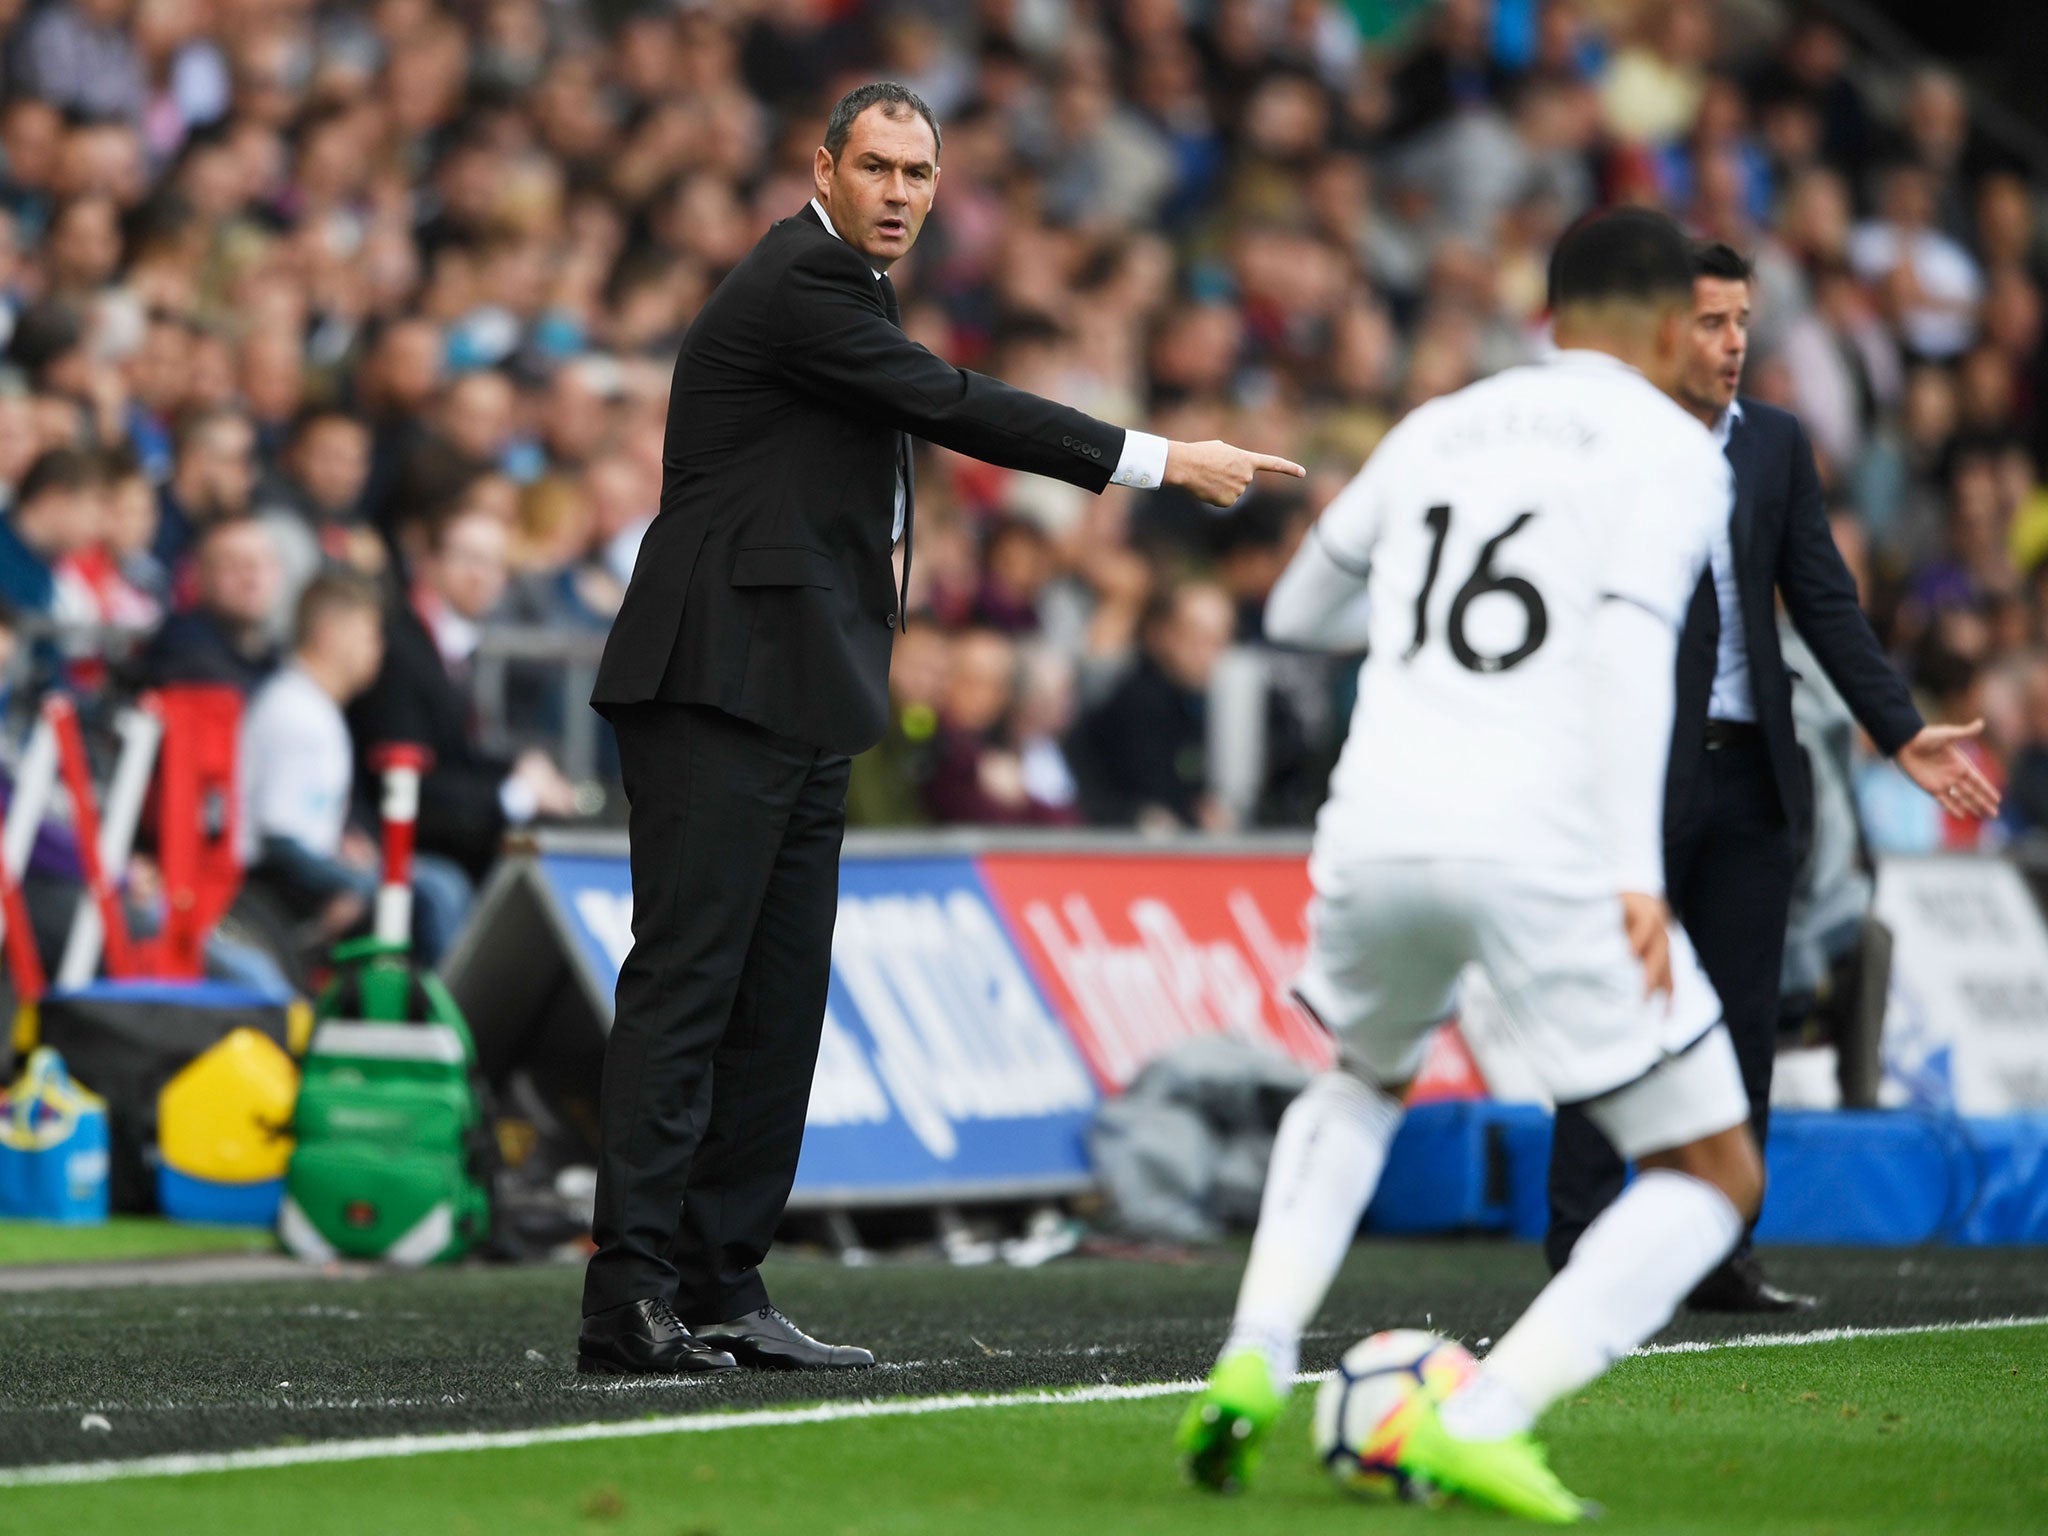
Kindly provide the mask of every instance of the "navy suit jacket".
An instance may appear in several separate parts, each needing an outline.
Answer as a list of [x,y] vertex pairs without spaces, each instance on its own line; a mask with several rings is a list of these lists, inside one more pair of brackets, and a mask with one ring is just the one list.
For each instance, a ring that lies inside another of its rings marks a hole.
[[[1811,448],[1797,419],[1786,411],[1745,398],[1726,447],[1735,485],[1731,539],[1756,721],[1766,742],[1773,778],[1787,823],[1803,840],[1812,818],[1811,775],[1794,733],[1791,682],[1779,642],[1773,594],[1781,594],[1791,620],[1858,721],[1886,755],[1893,754],[1920,730],[1924,722],[1858,605],[1854,583],[1833,541]],[[1667,840],[1686,823],[1703,780],[1705,727],[1717,664],[1720,618],[1710,571],[1693,598],[1679,646],[1673,743],[1667,781],[1665,819]]]

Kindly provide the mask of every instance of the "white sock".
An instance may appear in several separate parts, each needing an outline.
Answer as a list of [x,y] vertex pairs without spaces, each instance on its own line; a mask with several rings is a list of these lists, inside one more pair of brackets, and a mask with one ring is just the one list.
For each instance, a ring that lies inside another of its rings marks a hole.
[[1317,1310],[1346,1253],[1381,1174],[1388,1148],[1402,1117],[1401,1105],[1348,1072],[1331,1071],[1320,1074],[1284,1113],[1269,1166],[1257,1228],[1224,1354],[1249,1346],[1263,1354],[1282,1393],[1290,1388],[1297,1370],[1300,1335]]
[[1446,1399],[1441,1413],[1446,1430],[1460,1438],[1486,1440],[1526,1430],[1550,1403],[1589,1382],[1667,1323],[1684,1297],[1732,1249],[1742,1230],[1742,1218],[1715,1186],[1672,1170],[1646,1169],[1581,1236],[1566,1267],[1555,1276],[1484,1361],[1475,1381]]

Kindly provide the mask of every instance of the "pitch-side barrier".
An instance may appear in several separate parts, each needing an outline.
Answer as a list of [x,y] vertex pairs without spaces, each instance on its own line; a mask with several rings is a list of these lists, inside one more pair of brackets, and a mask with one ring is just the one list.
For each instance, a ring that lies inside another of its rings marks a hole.
[[[1082,1136],[1096,1108],[1154,1058],[1201,1034],[1228,1033],[1320,1067],[1331,1043],[1286,995],[1307,943],[1306,841],[1297,834],[1161,841],[1097,834],[956,833],[848,835],[827,1014],[793,1205],[813,1210],[1060,1197],[1091,1187]],[[2048,927],[2013,867],[1992,859],[1890,861],[1880,870],[1878,907],[1896,936],[1892,990],[1882,1050],[1885,1111],[1784,1111],[1771,1138],[1771,1202],[1760,1236],[1786,1242],[2048,1241]],[[549,832],[517,846],[500,865],[443,973],[475,1032],[486,1073],[524,1069],[561,1116],[589,1132],[617,971],[631,943],[632,897],[623,835]],[[1372,1223],[1386,1230],[1540,1230],[1550,1116],[1515,1061],[1511,1036],[1475,1006],[1461,1036],[1441,1035],[1425,1071],[1432,1101],[1411,1112]]]

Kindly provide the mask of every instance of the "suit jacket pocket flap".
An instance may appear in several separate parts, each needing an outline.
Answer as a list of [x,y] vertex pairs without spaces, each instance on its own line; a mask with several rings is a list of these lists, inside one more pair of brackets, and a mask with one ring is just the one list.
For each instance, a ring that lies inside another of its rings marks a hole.
[[764,546],[739,549],[735,554],[730,583],[736,587],[783,586],[833,587],[835,583],[835,565],[831,558],[822,552],[799,546]]

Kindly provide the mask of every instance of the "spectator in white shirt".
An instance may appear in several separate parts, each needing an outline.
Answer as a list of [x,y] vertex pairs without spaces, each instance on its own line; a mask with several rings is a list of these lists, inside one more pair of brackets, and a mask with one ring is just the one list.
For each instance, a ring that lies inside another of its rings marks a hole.
[[[379,880],[377,849],[371,839],[349,825],[355,753],[342,708],[366,689],[378,674],[384,655],[382,604],[377,585],[357,573],[336,570],[317,577],[306,587],[297,607],[294,651],[288,663],[255,694],[243,719],[240,758],[242,848],[251,887],[271,897],[294,922],[310,926],[313,942],[326,943],[360,926],[368,914]],[[414,945],[422,961],[432,965],[451,942],[468,910],[471,889],[458,869],[428,854],[415,857]]]
[[1897,316],[1902,339],[1918,358],[1945,361],[1966,350],[1974,336],[1983,280],[1977,264],[1961,244],[1932,226],[1936,187],[1927,171],[1911,164],[1894,167],[1884,179],[1880,218],[1858,226],[1850,236],[1848,259],[1860,278],[1880,285]]

